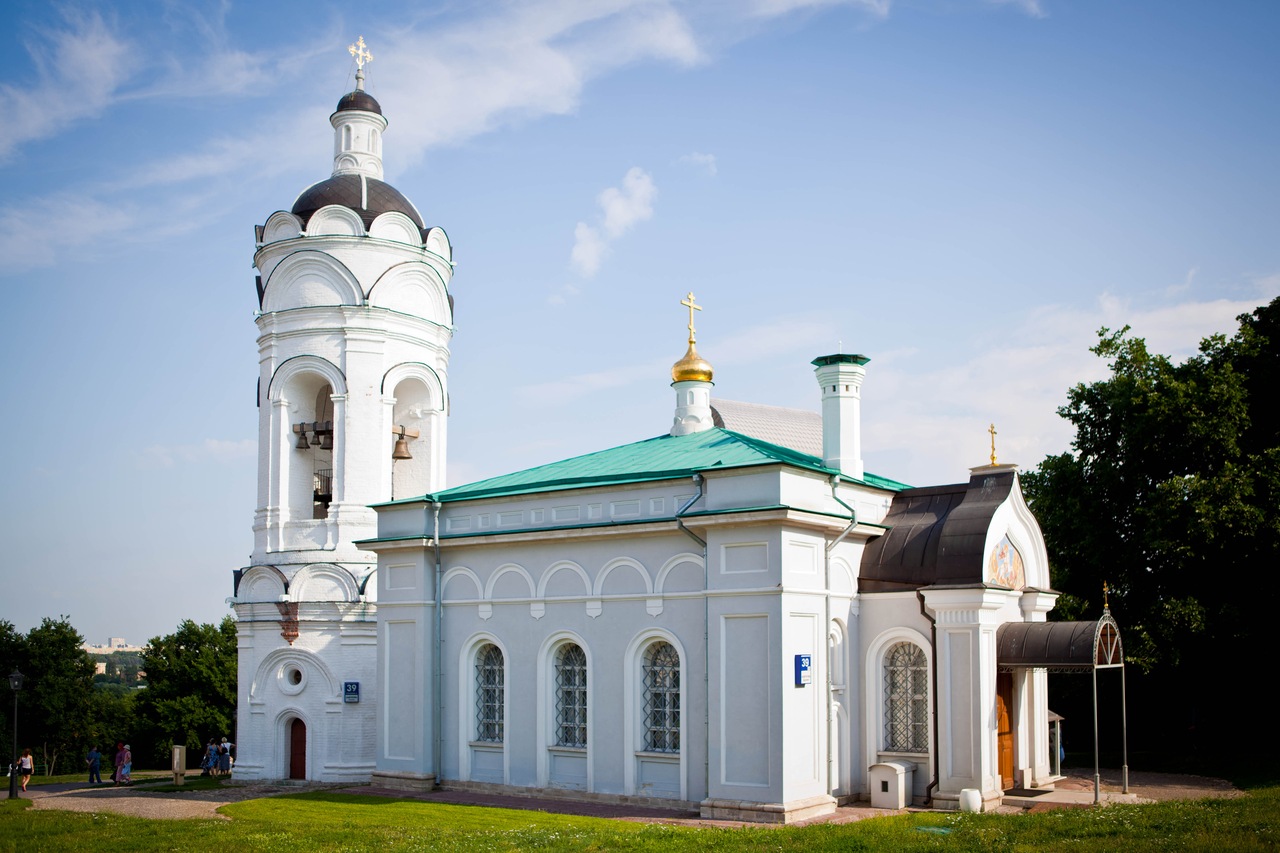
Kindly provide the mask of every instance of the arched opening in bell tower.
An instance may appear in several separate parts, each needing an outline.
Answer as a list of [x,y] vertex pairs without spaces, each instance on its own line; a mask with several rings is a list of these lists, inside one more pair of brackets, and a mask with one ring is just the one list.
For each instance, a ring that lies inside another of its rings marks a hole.
[[[392,389],[395,401],[392,411],[393,451],[388,462],[391,466],[391,500],[424,494],[432,490],[433,456],[432,449],[432,419],[438,405],[433,402],[430,388],[418,377],[406,377]],[[400,427],[404,427],[404,436],[401,435]]]
[[296,377],[288,398],[300,401],[291,408],[291,436],[294,443],[291,452],[288,487],[290,516],[294,520],[325,519],[333,498],[335,425],[332,387],[322,377],[307,374]]

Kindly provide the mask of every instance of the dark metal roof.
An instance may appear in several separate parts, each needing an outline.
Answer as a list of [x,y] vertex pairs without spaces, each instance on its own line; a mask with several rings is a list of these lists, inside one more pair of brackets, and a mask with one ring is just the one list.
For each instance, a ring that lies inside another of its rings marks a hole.
[[[359,214],[367,229],[377,216],[388,211],[396,211],[406,214],[421,230],[425,226],[419,213],[410,201],[395,188],[377,179],[356,174],[342,174],[314,184],[299,195],[290,212],[301,217],[304,228],[314,212],[325,206],[335,204],[344,206]],[[367,201],[367,207],[362,207],[362,200]],[[362,180],[368,189],[362,188]]]
[[916,589],[925,586],[979,584],[985,581],[986,555],[983,550],[988,529],[995,511],[1010,495],[1014,482],[1013,470],[975,473],[969,483],[902,490],[895,496],[883,523],[890,528],[889,532],[867,544],[862,559],[859,578],[860,592],[880,592]]
[[1099,668],[1123,666],[1123,649],[1117,624],[1108,611],[1097,622],[1015,622],[1002,624],[997,630],[997,666],[1002,669],[1030,667],[1067,671],[1083,671]]
[[362,90],[355,90],[343,96],[338,103],[334,113],[353,110],[371,112],[382,116],[382,111],[379,103],[374,97]]

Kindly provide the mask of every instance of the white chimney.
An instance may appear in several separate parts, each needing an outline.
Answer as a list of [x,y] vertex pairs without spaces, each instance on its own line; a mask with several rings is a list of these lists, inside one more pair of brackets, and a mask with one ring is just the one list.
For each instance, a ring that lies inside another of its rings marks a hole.
[[822,393],[823,464],[839,471],[859,481],[865,476],[861,450],[860,409],[860,389],[866,374],[865,365],[870,359],[864,355],[834,354],[820,357],[812,361]]

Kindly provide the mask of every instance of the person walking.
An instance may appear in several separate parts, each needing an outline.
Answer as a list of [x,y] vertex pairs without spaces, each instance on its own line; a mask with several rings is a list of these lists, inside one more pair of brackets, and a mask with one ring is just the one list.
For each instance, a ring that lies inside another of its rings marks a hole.
[[122,742],[117,742],[116,746],[116,750],[113,761],[114,766],[113,779],[115,786],[119,786],[123,781],[125,746]]
[[218,750],[217,743],[215,738],[210,738],[207,745],[205,753],[205,763],[207,766],[209,775],[214,776],[218,776]]
[[219,746],[217,758],[218,764],[218,772],[220,776],[229,776],[231,771],[230,746],[226,737],[223,737]]
[[26,792],[29,780],[34,770],[34,762],[31,751],[28,747],[23,752],[19,760],[19,771],[21,775],[21,788],[22,792]]
[[119,781],[126,785],[132,785],[131,774],[132,758],[131,750],[129,744],[124,744],[119,775]]
[[89,784],[101,784],[102,781],[100,775],[101,755],[95,743],[91,748],[86,757],[86,762],[89,774]]

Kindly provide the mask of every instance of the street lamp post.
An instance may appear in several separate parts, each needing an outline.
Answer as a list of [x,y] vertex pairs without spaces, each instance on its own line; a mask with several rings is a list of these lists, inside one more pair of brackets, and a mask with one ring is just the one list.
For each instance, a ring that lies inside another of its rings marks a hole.
[[17,668],[9,676],[9,684],[13,692],[14,698],[12,756],[10,772],[9,799],[18,799],[18,780],[19,770],[17,728],[18,706],[18,694],[22,687],[25,677]]

